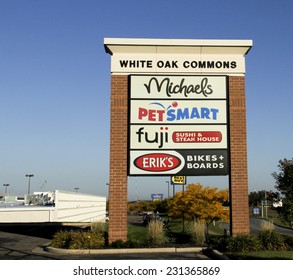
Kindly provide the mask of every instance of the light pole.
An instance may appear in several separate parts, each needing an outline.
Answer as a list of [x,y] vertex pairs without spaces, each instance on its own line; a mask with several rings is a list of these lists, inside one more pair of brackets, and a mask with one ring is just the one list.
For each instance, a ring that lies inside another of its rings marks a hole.
[[175,195],[175,184],[173,184],[173,198]]
[[79,188],[77,187],[74,188],[76,193],[77,191],[78,193]]
[[35,174],[27,174],[24,176],[29,177],[28,188],[28,194],[30,194],[30,178],[35,176],[33,175]]
[[3,185],[5,188],[5,196],[7,192],[7,187],[11,185],[9,184],[3,184]]
[[267,197],[267,193],[265,190],[265,201],[266,215],[266,220],[268,217],[268,204]]
[[170,197],[170,193],[169,189],[170,185],[168,184],[171,182],[168,181],[164,181],[167,183],[168,187],[168,200]]

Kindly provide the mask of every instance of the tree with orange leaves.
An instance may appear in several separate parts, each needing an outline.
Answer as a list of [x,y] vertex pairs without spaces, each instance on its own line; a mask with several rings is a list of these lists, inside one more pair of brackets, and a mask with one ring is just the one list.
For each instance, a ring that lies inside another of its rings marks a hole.
[[187,185],[186,191],[178,192],[170,201],[168,207],[168,216],[175,218],[180,218],[184,215],[185,220],[194,222],[199,221],[204,221],[207,226],[214,221],[229,221],[229,209],[223,206],[224,202],[229,200],[229,195],[228,190],[218,190],[218,188],[204,187],[199,183]]

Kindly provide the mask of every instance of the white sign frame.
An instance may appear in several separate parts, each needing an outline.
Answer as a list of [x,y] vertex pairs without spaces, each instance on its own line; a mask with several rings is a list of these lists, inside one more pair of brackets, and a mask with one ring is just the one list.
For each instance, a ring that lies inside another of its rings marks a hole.
[[[128,144],[129,149],[128,166],[128,175],[152,176],[157,175],[187,175],[181,174],[182,170],[190,173],[185,166],[186,162],[183,157],[189,150],[191,154],[196,154],[196,150],[200,154],[205,153],[208,157],[214,151],[227,151],[229,139],[228,118],[228,93],[227,76],[211,76],[203,75],[199,76],[169,75],[139,75],[135,74],[129,76],[129,121]],[[149,154],[156,162],[164,162],[164,157],[174,158],[180,158],[181,165],[175,168],[160,171],[160,166],[157,170],[147,167]],[[191,133],[194,138],[176,141],[173,138],[174,133]],[[202,133],[209,140],[203,141],[197,140],[198,133]],[[225,159],[225,163],[220,164],[227,170],[228,159]],[[227,174],[220,171],[214,169],[210,172],[215,172],[215,174]],[[199,174],[213,175],[205,171]],[[147,170],[143,170],[143,164],[145,164]],[[206,136],[216,137],[215,140]],[[219,134],[221,139],[216,138]]]

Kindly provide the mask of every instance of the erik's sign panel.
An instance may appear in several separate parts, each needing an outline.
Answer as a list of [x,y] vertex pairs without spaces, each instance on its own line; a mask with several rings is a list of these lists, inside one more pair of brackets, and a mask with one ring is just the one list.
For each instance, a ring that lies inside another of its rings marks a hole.
[[130,106],[129,111],[129,165],[128,170],[130,175],[181,175],[185,176],[210,175],[228,175],[228,166],[227,91],[225,76],[147,76],[131,75],[130,79],[129,102]]

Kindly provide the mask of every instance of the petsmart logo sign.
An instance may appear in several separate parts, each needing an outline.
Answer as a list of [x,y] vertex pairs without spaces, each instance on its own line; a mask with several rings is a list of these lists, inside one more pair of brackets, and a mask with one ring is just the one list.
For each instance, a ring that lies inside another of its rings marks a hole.
[[[183,108],[177,108],[178,106],[178,102],[174,102],[166,108],[165,108],[163,104],[158,102],[152,102],[154,103],[150,103],[150,105],[155,105],[159,106],[163,108],[163,110],[149,110],[145,108],[139,108],[139,119],[143,119],[144,117],[148,117],[148,120],[162,121],[163,120],[163,116],[165,113],[166,117],[166,121],[171,121],[185,119],[211,119],[216,120],[219,111],[217,108],[199,107],[201,108],[196,107],[190,108],[187,107],[182,109]],[[155,117],[157,112],[159,118],[153,118]]]
[[201,123],[215,123],[226,123],[227,119],[226,111],[226,100],[204,101],[190,100],[188,101],[184,100],[174,101],[172,102],[168,101],[152,102],[144,100],[133,100],[131,103],[131,123]]

